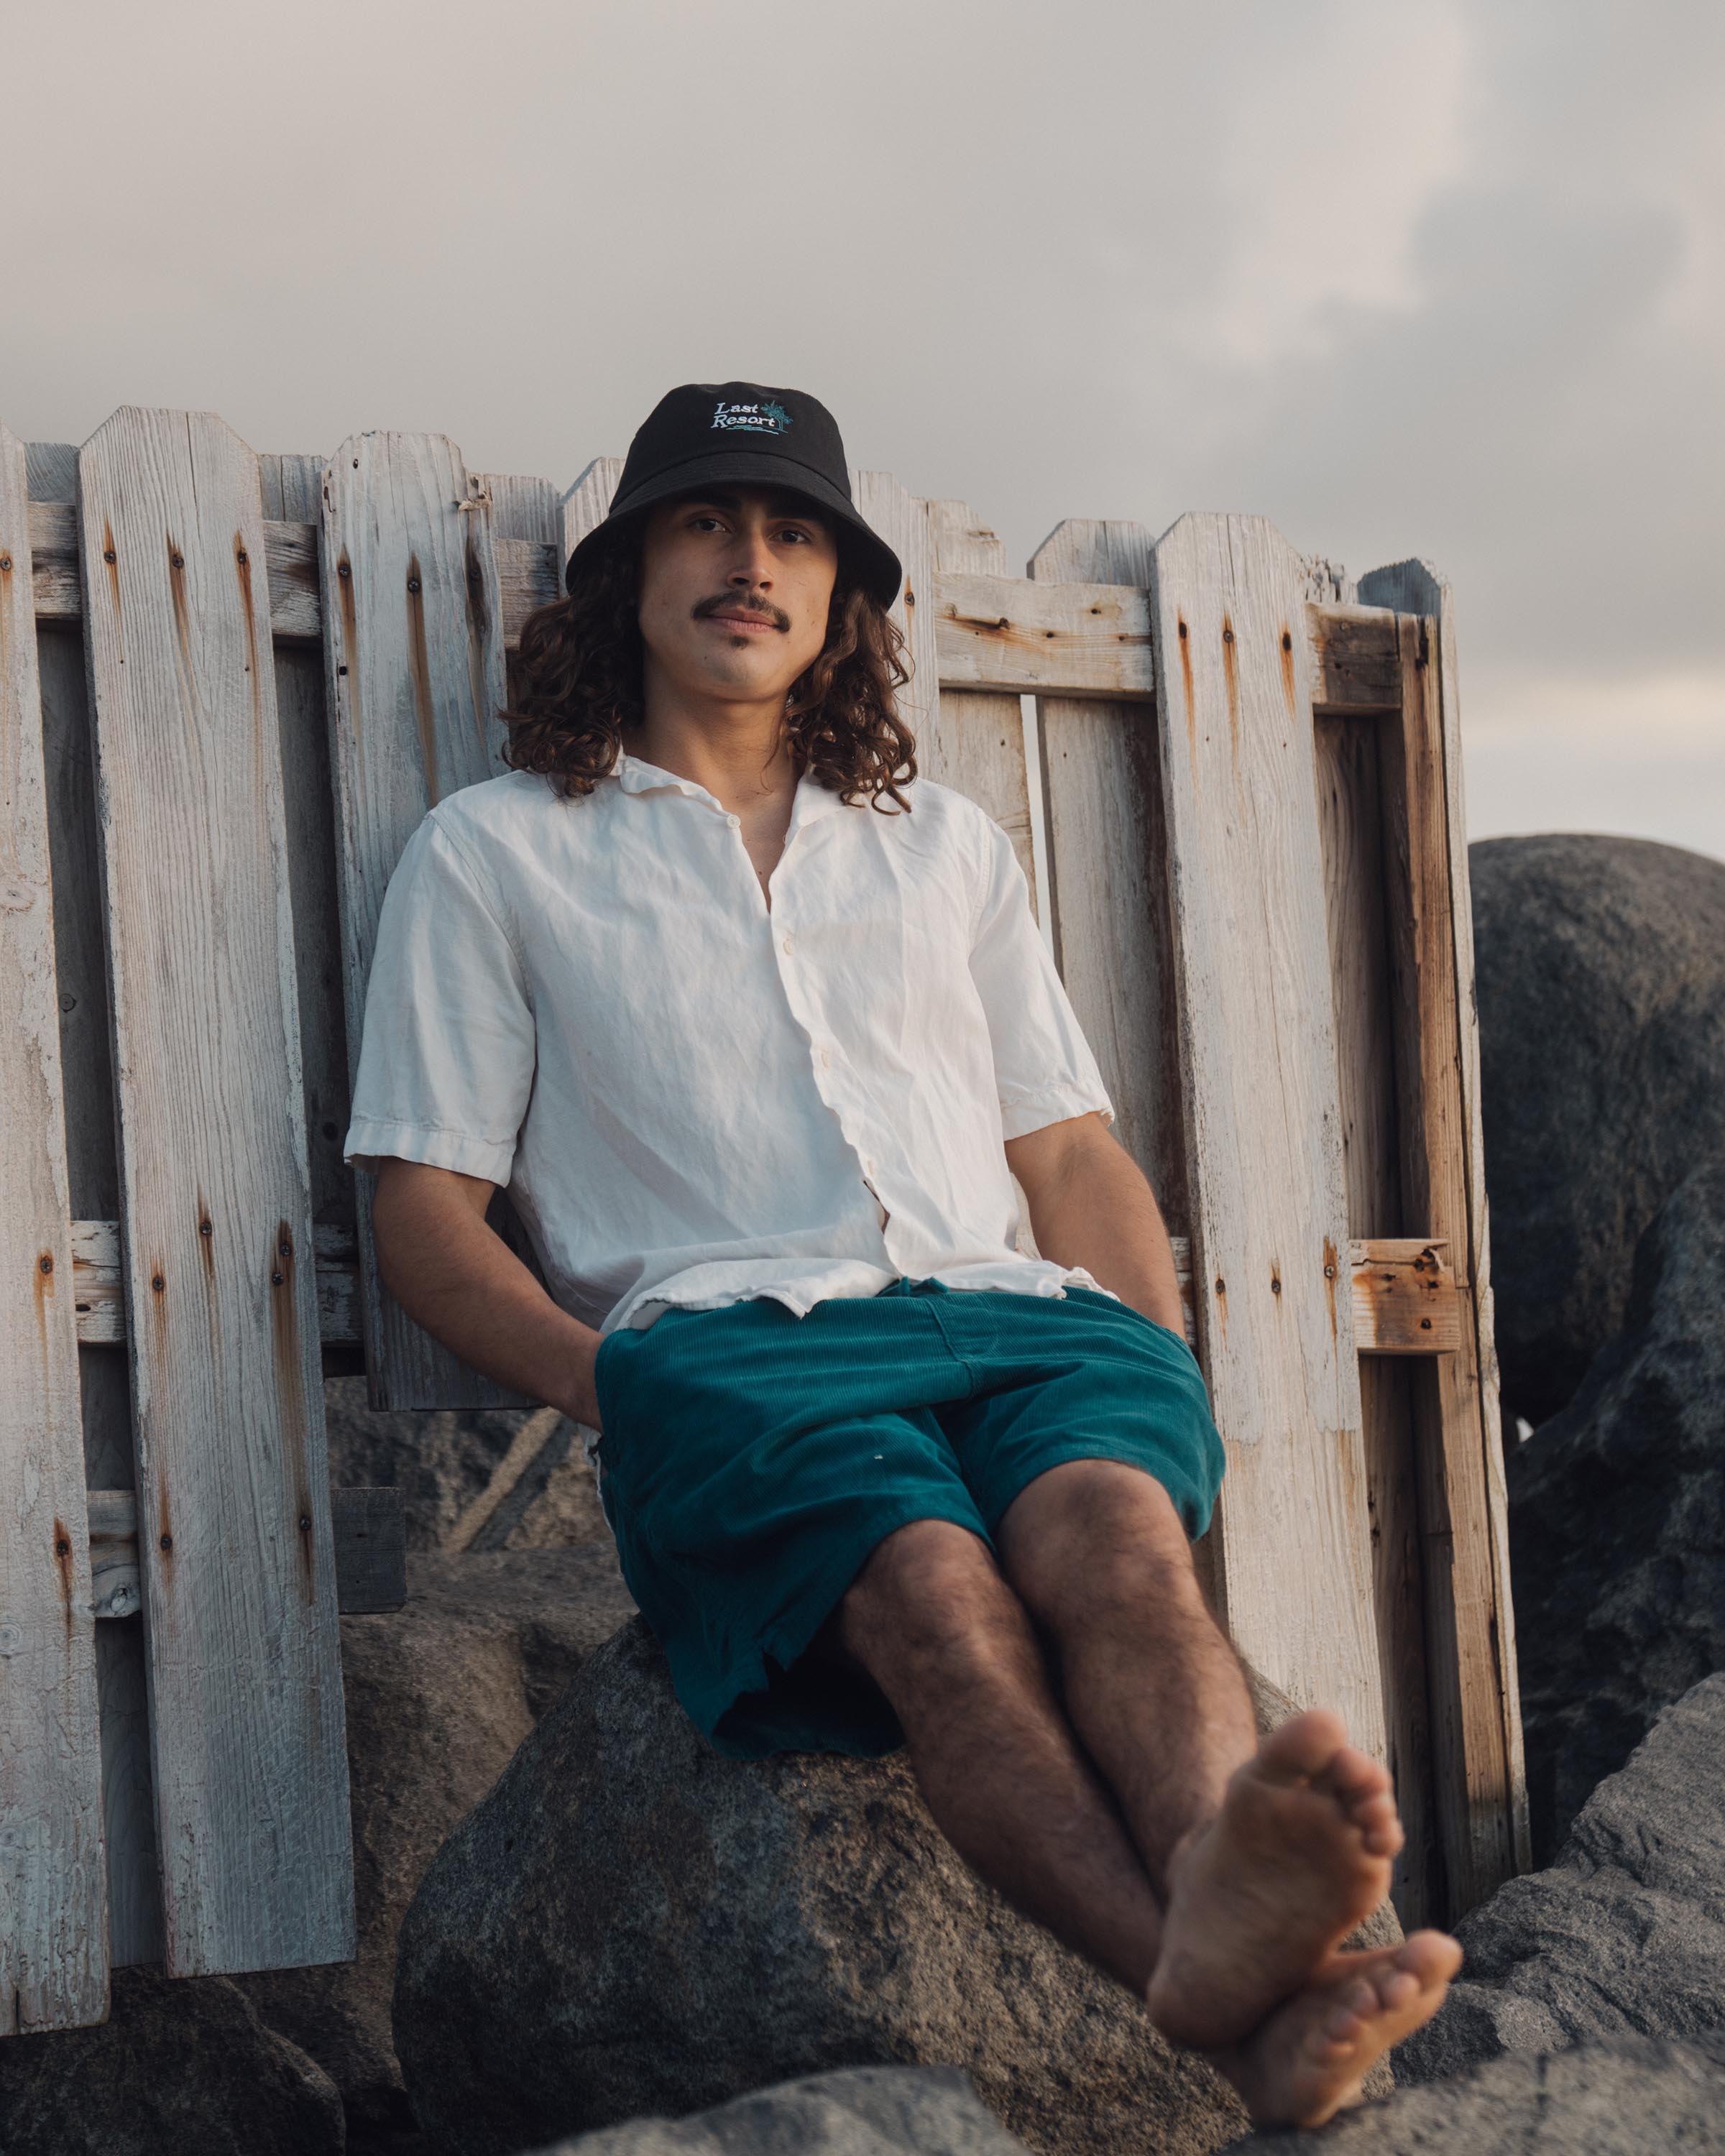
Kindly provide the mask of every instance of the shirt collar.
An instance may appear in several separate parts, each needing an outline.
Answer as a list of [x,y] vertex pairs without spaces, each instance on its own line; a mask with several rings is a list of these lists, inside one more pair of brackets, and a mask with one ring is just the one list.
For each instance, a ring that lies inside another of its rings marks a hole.
[[[722,805],[707,788],[693,781],[657,767],[624,751],[620,752],[612,773],[622,790],[634,794],[668,788],[708,803],[722,813]],[[787,838],[795,830],[829,815],[845,805],[838,796],[806,773],[799,779],[793,800],[793,814]]]

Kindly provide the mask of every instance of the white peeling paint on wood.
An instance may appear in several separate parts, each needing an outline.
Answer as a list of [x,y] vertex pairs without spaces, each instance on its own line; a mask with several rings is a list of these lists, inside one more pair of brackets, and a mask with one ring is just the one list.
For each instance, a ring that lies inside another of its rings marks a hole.
[[1174,942],[1199,1325],[1213,1402],[1230,1456],[1220,1511],[1219,1589],[1240,1650],[1301,1702],[1336,1707],[1361,1747],[1381,1756],[1386,1740],[1374,1624],[1360,1397],[1352,1304],[1344,1276],[1348,1232],[1341,1146],[1323,872],[1317,820],[1303,562],[1266,520],[1188,515],[1159,541],[1152,556],[1160,743],[1172,875]]
[[28,472],[23,444],[0,427],[0,2035],[93,2024],[108,2010],[108,1955],[100,1719],[85,1490],[85,1470],[46,790],[30,553]]
[[345,1732],[283,810],[257,459],[216,416],[130,408],[106,422],[80,454],[85,607],[98,752],[125,1233],[122,1249],[136,1432],[156,1808],[168,1973],[185,1975],[305,1965],[352,1956],[354,1933]]

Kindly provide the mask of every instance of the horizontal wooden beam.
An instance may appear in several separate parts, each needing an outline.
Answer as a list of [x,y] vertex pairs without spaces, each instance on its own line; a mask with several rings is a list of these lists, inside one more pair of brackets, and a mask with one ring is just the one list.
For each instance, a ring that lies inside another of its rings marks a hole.
[[1098,700],[1151,701],[1155,692],[1148,593],[1124,585],[1049,583],[980,575],[937,577],[934,614],[941,687]]
[[[1414,1239],[1356,1240],[1349,1247],[1350,1281],[1358,1352],[1376,1356],[1451,1353],[1460,1342],[1457,1282],[1440,1243]],[[71,1223],[74,1300],[80,1342],[112,1342],[125,1338],[125,1310],[121,1289],[117,1223],[80,1220]],[[326,1343],[358,1338],[357,1261],[352,1241],[341,1230],[318,1227],[313,1230],[321,1336]],[[1190,1333],[1190,1252],[1185,1238],[1175,1238],[1173,1248]]]
[[[1148,701],[1153,699],[1153,657],[1147,595],[1131,586],[1050,583],[979,575],[942,575],[933,583],[937,654],[942,688],[1094,701]],[[1315,708],[1321,715],[1374,716],[1399,710],[1401,677],[1394,613],[1379,608],[1311,606],[1307,624]],[[321,634],[316,526],[270,521],[265,526],[272,633],[279,643],[316,643]],[[70,503],[33,503],[30,508],[36,616],[41,621],[75,621],[82,614],[75,511]],[[512,648],[529,613],[562,596],[560,550],[545,542],[497,536],[495,544],[506,642]]]
[[[404,1514],[400,1489],[378,1486],[331,1490],[338,1606],[343,1614],[372,1614],[401,1608],[406,1600]],[[132,1490],[102,1489],[87,1492],[94,1614],[97,1619],[123,1618],[136,1614],[141,1604],[136,1493]]]

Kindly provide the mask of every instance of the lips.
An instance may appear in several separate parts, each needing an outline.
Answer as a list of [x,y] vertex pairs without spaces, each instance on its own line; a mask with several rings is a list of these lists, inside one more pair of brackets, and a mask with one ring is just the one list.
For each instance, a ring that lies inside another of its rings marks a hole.
[[748,629],[778,632],[778,624],[763,615],[752,612],[716,611],[708,614],[706,619]]

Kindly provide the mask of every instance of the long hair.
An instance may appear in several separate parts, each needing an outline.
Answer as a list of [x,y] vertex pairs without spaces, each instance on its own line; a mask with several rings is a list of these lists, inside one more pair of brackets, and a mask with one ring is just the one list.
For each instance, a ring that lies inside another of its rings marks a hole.
[[[509,730],[503,754],[511,768],[546,774],[565,798],[585,796],[612,770],[644,715],[643,642],[639,625],[639,534],[624,531],[578,575],[569,595],[535,611],[525,623],[510,678],[511,704],[500,715]],[[863,799],[884,814],[883,799],[908,810],[901,788],[916,777],[914,737],[897,711],[896,693],[911,678],[905,640],[888,612],[847,567],[842,551],[823,649],[789,690],[785,716],[798,774],[809,773],[850,806]]]

